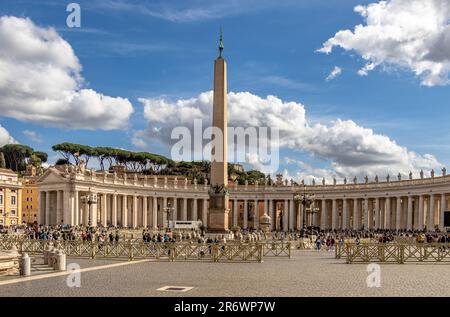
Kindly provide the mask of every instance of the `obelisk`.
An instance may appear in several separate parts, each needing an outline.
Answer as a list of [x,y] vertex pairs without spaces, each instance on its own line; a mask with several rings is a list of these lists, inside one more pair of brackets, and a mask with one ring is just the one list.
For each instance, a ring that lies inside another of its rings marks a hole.
[[228,185],[227,139],[227,80],[226,63],[222,55],[223,51],[222,31],[220,31],[219,55],[214,64],[214,83],[213,106],[213,115],[212,122],[214,129],[219,133],[213,135],[213,146],[211,155],[210,188],[209,194],[210,198],[208,232],[224,233],[228,232],[228,216],[229,210],[227,185]]

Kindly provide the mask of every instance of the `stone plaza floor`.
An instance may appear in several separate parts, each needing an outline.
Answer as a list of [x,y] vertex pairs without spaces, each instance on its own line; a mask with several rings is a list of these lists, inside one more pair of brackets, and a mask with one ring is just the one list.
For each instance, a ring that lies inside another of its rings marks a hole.
[[[369,275],[366,264],[347,264],[341,259],[334,259],[334,252],[292,251],[292,259],[284,258],[266,257],[263,263],[215,263],[193,262],[166,262],[147,260],[129,262],[114,260],[93,260],[77,258],[68,258],[66,263],[78,263],[81,268],[81,286],[70,288],[66,282],[68,275],[64,273],[34,272],[31,279],[16,277],[0,277],[0,296],[217,296],[222,297],[235,296],[239,297],[258,296],[270,297],[275,296],[450,296],[450,264],[425,263],[381,264],[381,287],[367,288],[366,280]],[[193,287],[185,292],[159,291],[163,286]]]

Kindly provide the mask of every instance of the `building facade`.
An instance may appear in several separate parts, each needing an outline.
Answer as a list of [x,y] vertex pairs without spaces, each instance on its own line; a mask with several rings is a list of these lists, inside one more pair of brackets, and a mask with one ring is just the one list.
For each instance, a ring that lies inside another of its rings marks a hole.
[[[450,176],[445,175],[436,177],[391,181],[367,181],[363,183],[341,184],[326,184],[299,186],[292,182],[282,181],[272,185],[265,184],[245,185],[229,184],[230,211],[228,220],[229,227],[252,228],[259,228],[259,218],[266,213],[272,220],[272,230],[288,231],[301,229],[303,225],[320,227],[322,229],[358,229],[429,230],[444,229],[444,212],[449,205],[450,191]],[[83,171],[78,168],[70,167],[49,168],[38,181],[39,194],[40,224],[54,225],[59,224],[86,225],[90,222],[94,226],[147,227],[156,229],[167,226],[169,220],[201,220],[204,225],[208,224],[209,210],[209,185],[193,183],[184,178],[148,176],[137,174],[98,172],[90,170]],[[302,205],[294,199],[295,195],[305,191],[316,196],[314,207],[304,211]],[[89,196],[96,196],[96,202],[89,204]]]
[[5,226],[7,227],[16,225],[20,225],[22,222],[22,206],[21,198],[22,192],[22,184],[19,180],[17,174],[11,170],[7,169],[0,169],[0,226]]

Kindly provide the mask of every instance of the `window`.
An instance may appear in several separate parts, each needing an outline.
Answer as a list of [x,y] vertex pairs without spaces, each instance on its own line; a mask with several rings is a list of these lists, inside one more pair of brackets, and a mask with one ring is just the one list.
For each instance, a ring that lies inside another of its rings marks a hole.
[[11,205],[16,205],[16,196],[11,196]]
[[0,204],[3,204],[3,195],[0,195]]
[[0,225],[3,225],[4,223],[3,219],[0,219]]
[[11,216],[15,216],[16,214],[16,210],[11,210]]
[[3,210],[0,209],[0,215],[4,214],[3,213]]
[[23,218],[27,217],[25,216],[27,215],[23,214]]
[[30,202],[34,201],[33,200],[31,196],[30,198]]

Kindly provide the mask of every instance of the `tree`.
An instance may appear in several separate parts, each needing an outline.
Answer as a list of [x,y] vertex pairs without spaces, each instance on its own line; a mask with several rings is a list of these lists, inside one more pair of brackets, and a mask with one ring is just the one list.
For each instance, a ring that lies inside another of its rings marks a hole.
[[48,154],[44,152],[37,151],[33,153],[34,155],[40,159],[42,163],[46,163],[48,159]]
[[0,168],[6,168],[6,163],[5,158],[3,152],[0,152]]
[[61,158],[57,160],[55,164],[56,166],[61,165],[69,165],[70,163],[69,161],[63,158]]
[[32,148],[28,146],[19,144],[7,144],[0,148],[0,152],[3,152],[6,163],[6,167],[13,170],[17,172],[25,170],[30,158],[34,152]]

